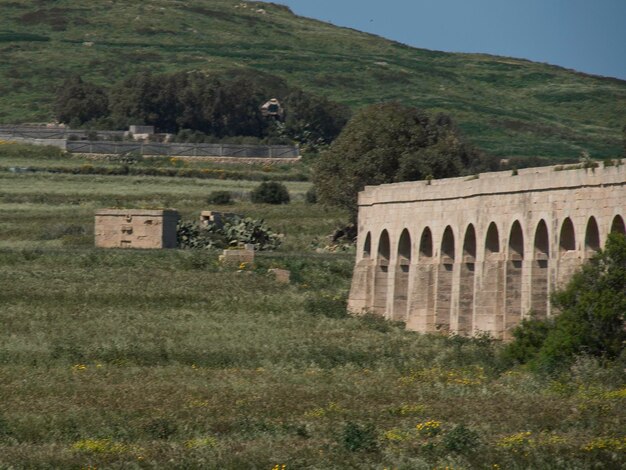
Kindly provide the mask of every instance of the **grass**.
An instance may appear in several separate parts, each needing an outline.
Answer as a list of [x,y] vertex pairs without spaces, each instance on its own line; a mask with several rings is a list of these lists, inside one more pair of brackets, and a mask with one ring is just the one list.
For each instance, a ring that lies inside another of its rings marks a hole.
[[138,3],[125,0],[114,2],[89,2],[89,14],[74,0],[56,0],[53,7],[21,0],[13,0],[0,20],[0,47],[4,60],[0,64],[1,122],[51,121],[55,90],[71,74],[78,73],[88,80],[109,85],[143,69],[161,72],[188,70],[220,71],[233,68],[247,67],[284,77],[288,82],[357,108],[375,102],[396,100],[435,112],[446,112],[454,116],[473,142],[499,156],[543,156],[557,159],[576,158],[583,149],[598,158],[614,157],[622,153],[620,132],[626,115],[626,81],[591,76],[557,67],[518,59],[477,54],[453,54],[413,48],[364,33],[293,15],[288,9],[275,4],[249,3],[244,9],[238,0],[212,0],[210,8],[200,1],[177,4],[163,0]]
[[[115,196],[136,204],[175,205],[188,217],[196,217],[214,183],[247,191],[250,183],[225,181],[196,182],[183,178],[150,178],[0,173],[0,441],[0,468],[283,468],[487,468],[619,468],[626,463],[625,407],[626,381],[620,367],[606,368],[584,357],[560,377],[537,377],[522,370],[504,371],[497,361],[498,344],[488,340],[421,335],[373,316],[351,317],[344,312],[353,264],[352,254],[316,253],[310,242],[327,234],[347,215],[298,202],[281,206],[262,206],[238,200],[229,210],[267,219],[269,227],[286,234],[284,243],[276,253],[259,253],[255,267],[239,272],[219,267],[216,252],[172,250],[102,250],[93,248],[93,212]],[[292,285],[277,284],[266,272],[272,266],[291,270]],[[24,161],[34,164],[37,158],[23,154]],[[305,188],[298,183],[289,188],[296,193]]]

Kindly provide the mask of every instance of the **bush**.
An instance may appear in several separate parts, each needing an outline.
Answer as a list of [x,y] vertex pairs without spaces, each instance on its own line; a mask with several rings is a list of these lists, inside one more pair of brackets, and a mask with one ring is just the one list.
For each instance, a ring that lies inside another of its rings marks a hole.
[[159,439],[166,440],[173,436],[176,432],[177,428],[176,424],[169,419],[165,418],[156,418],[151,420],[144,425],[144,430],[151,438],[155,439]]
[[309,204],[315,204],[318,202],[317,199],[317,192],[315,187],[313,185],[305,194],[305,202]]
[[542,346],[551,328],[551,324],[547,321],[533,318],[525,319],[512,331],[514,341],[506,345],[502,352],[501,356],[506,365],[523,364],[528,362],[534,358]]
[[222,190],[220,191],[212,191],[207,198],[207,203],[211,204],[220,205],[225,205],[232,204],[233,202],[231,193],[228,191]]
[[279,204],[286,204],[290,202],[290,197],[287,188],[281,183],[273,181],[263,182],[252,191],[251,196],[251,201],[254,203]]
[[305,311],[310,314],[315,315],[322,315],[331,318],[344,318],[348,316],[347,309],[347,300],[345,297],[338,295],[333,296],[328,294],[322,294],[320,295],[316,294],[307,298],[305,302]]
[[458,424],[444,436],[443,441],[444,447],[449,451],[459,453],[467,453],[476,451],[480,443],[479,434],[462,424]]
[[342,435],[342,442],[345,449],[351,451],[375,451],[377,448],[377,444],[375,427],[370,424],[366,425],[362,425],[352,422],[348,422],[345,426]]
[[561,313],[552,320],[532,320],[524,322],[514,331],[515,341],[506,348],[505,352],[510,358],[522,363],[527,362],[536,370],[547,372],[553,372],[561,368],[570,366],[578,356],[587,355],[615,361],[623,353],[626,342],[625,313],[626,309],[626,236],[612,232],[608,237],[605,250],[599,252],[575,274],[566,287],[553,295],[552,304]]

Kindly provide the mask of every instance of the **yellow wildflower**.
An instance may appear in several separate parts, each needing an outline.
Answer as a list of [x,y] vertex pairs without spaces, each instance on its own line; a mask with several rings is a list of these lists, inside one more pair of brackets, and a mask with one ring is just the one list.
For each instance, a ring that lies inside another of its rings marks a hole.
[[594,439],[593,439],[582,447],[582,450],[589,452],[597,450],[606,450],[611,451],[626,452],[626,437],[619,438],[603,437],[599,437]]
[[419,434],[431,437],[437,435],[441,430],[441,422],[434,420],[430,420],[425,422],[419,423],[416,425],[416,429]]

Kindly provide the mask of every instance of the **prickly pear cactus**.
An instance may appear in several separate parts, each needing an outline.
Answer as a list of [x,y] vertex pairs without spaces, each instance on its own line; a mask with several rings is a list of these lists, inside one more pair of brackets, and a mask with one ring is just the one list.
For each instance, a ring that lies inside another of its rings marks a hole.
[[201,224],[197,222],[181,221],[177,227],[177,238],[179,248],[188,249],[207,249],[214,248],[221,249],[230,246],[235,246],[247,244],[254,244],[256,250],[273,250],[280,246],[283,236],[274,232],[268,227],[262,219],[243,218],[235,215],[225,219],[222,227],[213,223]]

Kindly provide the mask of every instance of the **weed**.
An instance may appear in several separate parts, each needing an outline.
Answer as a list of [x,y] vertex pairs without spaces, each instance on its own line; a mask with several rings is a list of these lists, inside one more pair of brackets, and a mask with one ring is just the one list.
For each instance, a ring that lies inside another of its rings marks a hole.
[[146,423],[144,426],[145,431],[151,438],[164,440],[169,439],[175,435],[177,431],[177,425],[169,419],[165,418],[154,418]]
[[363,425],[349,421],[344,426],[341,437],[341,442],[345,449],[353,452],[360,451],[374,451],[378,449],[377,438],[375,428],[371,423]]
[[479,449],[480,441],[478,433],[462,424],[459,424],[445,434],[443,440],[443,444],[446,449],[452,452],[460,453],[477,452]]
[[304,307],[307,312],[313,315],[322,315],[331,318],[343,318],[347,317],[347,300],[345,296],[322,293],[310,296],[307,299]]

